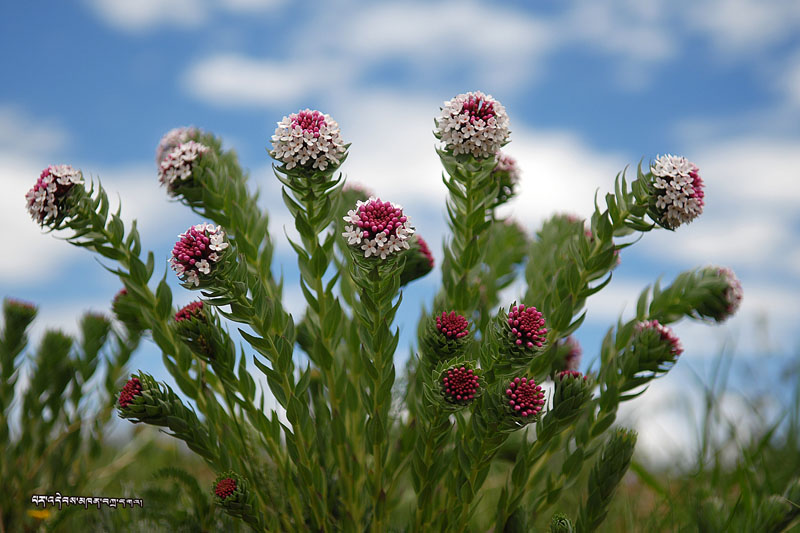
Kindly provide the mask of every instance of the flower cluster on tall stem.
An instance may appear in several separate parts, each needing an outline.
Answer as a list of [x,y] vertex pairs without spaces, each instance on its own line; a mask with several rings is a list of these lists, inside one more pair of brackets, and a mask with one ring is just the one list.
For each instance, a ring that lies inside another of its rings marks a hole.
[[684,157],[667,154],[657,157],[651,168],[651,172],[654,178],[653,186],[656,190],[655,206],[660,214],[658,222],[668,229],[674,229],[682,224],[689,223],[702,213],[704,205],[704,186],[703,181],[699,175],[699,168]]
[[328,166],[337,167],[340,163],[346,147],[341,135],[338,123],[328,115],[315,110],[305,109],[285,117],[279,122],[272,139],[273,150],[269,152],[271,156],[284,164],[286,169],[290,170],[296,166],[318,169],[323,172]]
[[473,401],[480,388],[480,379],[473,369],[465,365],[450,368],[442,373],[440,387],[445,401],[452,404],[465,405]]
[[170,263],[175,272],[184,282],[198,286],[200,282],[200,275],[209,276],[215,263],[219,262],[222,257],[222,253],[229,245],[225,240],[225,234],[221,227],[210,224],[201,223],[190,228],[184,233],[180,235],[180,239],[173,248]]
[[460,94],[443,104],[441,115],[436,121],[436,135],[445,145],[445,149],[456,155],[469,154],[479,159],[495,157],[498,151],[507,141],[509,133],[509,121],[504,107],[490,95],[477,91]]
[[497,199],[492,207],[498,207],[512,198],[515,194],[515,189],[520,179],[520,171],[515,159],[499,150],[495,155],[496,164],[491,174],[494,181],[499,185],[499,189]]
[[636,332],[640,334],[647,331],[656,331],[663,344],[669,351],[672,356],[677,357],[683,353],[683,349],[681,345],[680,340],[669,327],[660,324],[658,320],[651,320],[641,322],[636,325]]
[[384,260],[388,255],[410,248],[408,239],[416,231],[411,225],[409,219],[405,216],[401,205],[383,201],[375,197],[371,197],[366,201],[358,201],[355,209],[349,211],[343,220],[349,224],[345,228],[343,235],[351,246],[358,247],[363,251],[366,258],[373,256],[379,256]]
[[28,211],[32,218],[42,226],[56,221],[66,214],[61,211],[65,199],[75,185],[84,183],[82,173],[68,165],[52,165],[43,170],[38,180],[25,196]]

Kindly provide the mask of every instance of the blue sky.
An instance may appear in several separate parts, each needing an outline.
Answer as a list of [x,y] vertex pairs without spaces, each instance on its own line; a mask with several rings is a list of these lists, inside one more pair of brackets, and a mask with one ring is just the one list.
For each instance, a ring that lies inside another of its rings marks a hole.
[[[526,2],[336,2],[305,4],[275,0],[194,0],[160,1],[89,0],[82,2],[18,2],[4,6],[0,24],[0,177],[10,191],[0,198],[0,220],[12,245],[0,267],[0,295],[28,299],[42,306],[38,332],[46,323],[72,331],[78,310],[106,311],[119,284],[87,254],[40,233],[25,213],[23,195],[47,164],[68,163],[102,179],[108,191],[123,198],[123,216],[140,220],[144,244],[165,260],[176,235],[197,221],[191,212],[169,201],[158,185],[153,153],[160,136],[174,126],[193,124],[225,137],[263,192],[272,217],[271,231],[279,246],[276,267],[287,275],[287,306],[302,311],[300,289],[293,289],[295,260],[281,234],[291,223],[278,197],[265,148],[277,121],[300,108],[317,108],[335,117],[352,147],[343,171],[350,178],[403,205],[440,259],[444,232],[444,190],[434,149],[433,119],[443,101],[472,89],[490,93],[504,104],[511,119],[512,141],[506,148],[523,170],[520,197],[507,208],[531,232],[553,211],[590,215],[594,190],[607,191],[621,168],[664,152],[684,154],[698,165],[707,185],[705,214],[676,233],[654,232],[626,251],[610,287],[589,303],[589,318],[580,335],[587,362],[594,358],[598,338],[645,284],[695,266],[717,264],[731,265],[743,280],[745,299],[739,315],[719,329],[685,322],[676,327],[686,349],[683,366],[701,368],[725,341],[742,357],[758,357],[765,339],[771,353],[796,355],[800,341],[796,328],[800,290],[800,6],[796,1],[718,0],[695,2],[674,1],[542,2],[535,10]],[[411,286],[405,296],[400,328],[411,332],[417,311],[438,283],[435,274]],[[159,355],[152,348],[141,351],[134,364],[163,377]],[[652,393],[668,396],[689,374],[679,365]],[[175,284],[179,303],[193,297]]]

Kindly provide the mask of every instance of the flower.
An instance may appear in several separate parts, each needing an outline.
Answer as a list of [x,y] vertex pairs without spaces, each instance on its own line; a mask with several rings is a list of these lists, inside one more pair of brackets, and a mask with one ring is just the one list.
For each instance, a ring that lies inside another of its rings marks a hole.
[[160,166],[165,157],[181,144],[197,138],[200,134],[200,130],[192,126],[187,127],[180,127],[172,129],[162,137],[156,149],[156,164]]
[[657,191],[655,201],[655,206],[660,216],[659,222],[667,228],[674,229],[684,223],[688,223],[701,214],[704,206],[704,184],[699,175],[699,169],[685,158],[668,154],[657,157],[651,168],[651,172],[654,178],[653,185]]
[[384,259],[391,254],[410,247],[408,239],[415,231],[406,217],[403,213],[402,206],[388,202],[383,202],[378,198],[372,196],[366,201],[358,201],[355,209],[349,211],[343,220],[348,223],[342,236],[347,239],[349,245],[361,248],[364,252],[365,257],[378,256]]
[[563,380],[569,378],[573,378],[578,379],[582,377],[587,380],[587,376],[583,376],[579,371],[569,370],[562,370],[557,375],[558,379]]
[[202,223],[191,227],[184,233],[180,235],[180,239],[175,245],[172,251],[172,256],[169,261],[178,276],[184,281],[195,286],[199,286],[199,274],[210,275],[213,264],[221,260],[221,252],[228,248],[229,244],[224,242],[225,234],[221,227]]
[[441,391],[444,398],[447,402],[455,404],[466,404],[473,400],[480,387],[479,378],[473,369],[463,365],[463,366],[450,368],[442,374],[441,381]]
[[417,245],[418,243],[420,253],[425,257],[428,262],[430,269],[433,269],[435,264],[434,258],[426,242],[422,237],[418,235],[417,238]]
[[579,368],[582,354],[582,349],[578,341],[571,335],[562,341],[563,345],[567,346],[568,350],[564,360],[564,369],[568,371],[575,371]]
[[437,316],[435,320],[437,330],[443,335],[449,339],[459,339],[464,337],[469,334],[469,325],[467,320],[464,316],[456,314],[456,311],[451,311],[449,315],[443,311],[440,316]]
[[55,222],[60,216],[59,210],[64,200],[74,185],[83,184],[83,177],[80,170],[76,170],[68,165],[52,165],[43,170],[39,178],[32,188],[26,194],[27,208],[32,218],[41,225],[45,226],[45,218]]
[[636,332],[641,336],[643,332],[654,331],[658,333],[662,345],[669,349],[669,353],[673,359],[683,353],[683,350],[680,339],[675,334],[672,329],[662,325],[656,320],[649,320],[636,324]]
[[203,309],[203,301],[195,301],[190,303],[183,307],[176,313],[174,318],[176,322],[179,322],[192,319],[193,318],[197,318],[201,316]]
[[317,169],[324,171],[330,165],[334,167],[338,166],[346,149],[344,142],[341,136],[338,123],[328,115],[315,110],[306,109],[285,117],[279,122],[275,134],[271,137],[273,149],[270,153],[272,157],[284,163],[287,171],[297,166]]
[[140,380],[136,377],[132,377],[123,387],[119,395],[118,403],[121,408],[125,408],[134,401],[134,397],[142,395],[142,388]]
[[535,380],[524,377],[515,377],[509,384],[505,392],[508,399],[508,404],[513,413],[525,418],[534,418],[541,412],[544,404],[544,393],[541,386],[536,385]]
[[515,188],[519,181],[520,177],[520,172],[515,159],[505,154],[501,151],[497,151],[495,155],[496,165],[492,173],[492,178],[499,183],[499,190],[497,198],[494,205],[496,207],[508,201],[515,194]]
[[541,313],[534,307],[526,307],[524,304],[517,306],[513,306],[508,314],[508,324],[511,328],[511,332],[517,345],[523,345],[528,348],[538,347],[542,347],[547,333],[545,326],[545,321]]
[[202,156],[210,150],[209,147],[200,143],[191,140],[180,144],[167,154],[161,161],[159,167],[159,180],[162,185],[166,185],[171,194],[179,186],[192,178],[193,167]]
[[498,151],[507,141],[509,133],[509,121],[504,107],[490,95],[478,91],[458,95],[444,104],[441,115],[436,122],[435,136],[445,143],[445,149],[456,155],[467,154],[483,159],[496,156]]
[[225,499],[234,493],[237,487],[236,480],[230,477],[224,477],[216,482],[214,491],[216,496],[223,500]]
[[740,282],[733,270],[727,267],[712,267],[704,268],[705,272],[711,273],[722,279],[725,283],[722,295],[722,300],[725,311],[714,313],[714,318],[719,322],[723,321],[735,314],[739,307],[743,298],[743,290]]

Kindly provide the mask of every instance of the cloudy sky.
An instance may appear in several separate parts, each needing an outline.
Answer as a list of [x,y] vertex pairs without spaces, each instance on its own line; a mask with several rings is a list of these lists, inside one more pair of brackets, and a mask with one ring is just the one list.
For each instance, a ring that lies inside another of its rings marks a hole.
[[[354,2],[299,3],[276,0],[174,0],[86,0],[82,2],[15,2],[4,7],[0,23],[0,176],[6,192],[0,196],[0,217],[9,248],[0,266],[0,295],[27,299],[41,305],[40,329],[46,324],[74,331],[78,310],[106,311],[120,285],[88,254],[39,231],[25,212],[23,196],[47,164],[68,163],[101,180],[111,195],[122,197],[124,218],[138,218],[144,243],[165,261],[176,236],[197,221],[191,212],[169,201],[158,185],[153,152],[160,136],[172,127],[193,124],[218,134],[239,153],[270,209],[272,234],[279,244],[276,268],[293,286],[295,261],[282,237],[284,225],[291,228],[265,149],[277,121],[300,108],[315,108],[334,116],[352,147],[344,171],[347,177],[404,206],[439,258],[445,233],[444,190],[434,149],[433,120],[442,102],[463,91],[482,90],[503,102],[511,119],[512,141],[505,150],[519,161],[523,174],[521,193],[507,210],[532,232],[553,211],[590,215],[593,195],[609,189],[618,170],[661,153],[684,154],[699,166],[706,185],[706,212],[690,226],[648,234],[635,247],[625,250],[610,287],[590,302],[587,323],[580,333],[587,365],[596,357],[598,340],[620,313],[630,312],[637,292],[660,275],[667,281],[684,269],[707,264],[731,265],[743,281],[745,296],[739,315],[720,328],[682,322],[676,328],[686,349],[683,362],[642,399],[646,410],[670,397],[726,343],[741,360],[798,353],[800,274],[800,3],[790,0],[543,2],[534,10],[525,2]],[[399,325],[409,340],[418,310],[439,282],[435,274],[408,288]],[[133,363],[164,378],[157,353],[149,347]],[[300,291],[286,290],[289,309],[302,311]],[[177,302],[188,302],[193,296],[174,284]],[[675,434],[667,416],[665,433]]]

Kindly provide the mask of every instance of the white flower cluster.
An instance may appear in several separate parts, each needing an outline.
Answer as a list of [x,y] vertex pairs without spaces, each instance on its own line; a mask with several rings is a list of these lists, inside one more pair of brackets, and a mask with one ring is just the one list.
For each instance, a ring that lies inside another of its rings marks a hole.
[[43,225],[45,218],[55,219],[58,214],[58,203],[74,184],[84,184],[82,173],[68,165],[53,165],[44,170],[34,186],[25,195],[28,210],[33,219]]
[[504,107],[490,95],[485,95],[479,91],[459,95],[444,103],[440,117],[436,122],[436,135],[454,155],[471,154],[477,158],[494,157],[502,145],[506,143],[509,133],[509,120]]
[[194,162],[204,154],[210,150],[210,148],[200,143],[190,140],[177,146],[168,154],[164,157],[159,166],[159,181],[171,191],[178,185],[180,181],[187,181],[192,175],[192,169]]
[[160,166],[165,157],[181,144],[193,139],[200,135],[200,130],[194,127],[191,126],[187,127],[181,127],[175,128],[166,133],[161,139],[156,150],[156,164]]
[[288,171],[296,166],[307,167],[324,171],[329,165],[338,166],[346,149],[345,144],[341,136],[338,123],[326,114],[307,109],[285,117],[279,122],[274,134],[271,139],[273,147],[270,155],[277,160],[283,162]]
[[656,158],[655,162],[651,169],[652,174],[655,178],[653,186],[661,191],[656,200],[656,206],[662,213],[662,222],[666,227],[674,229],[684,223],[688,223],[701,214],[704,206],[703,182],[699,176],[697,167],[684,157],[669,155],[664,155]]
[[358,247],[363,250],[365,257],[378,256],[382,259],[386,259],[390,254],[410,248],[408,238],[416,232],[408,219],[403,214],[401,205],[388,202],[382,202],[372,195],[367,201],[358,201],[355,209],[349,211],[343,220],[349,224],[345,228],[343,235],[351,246]]

